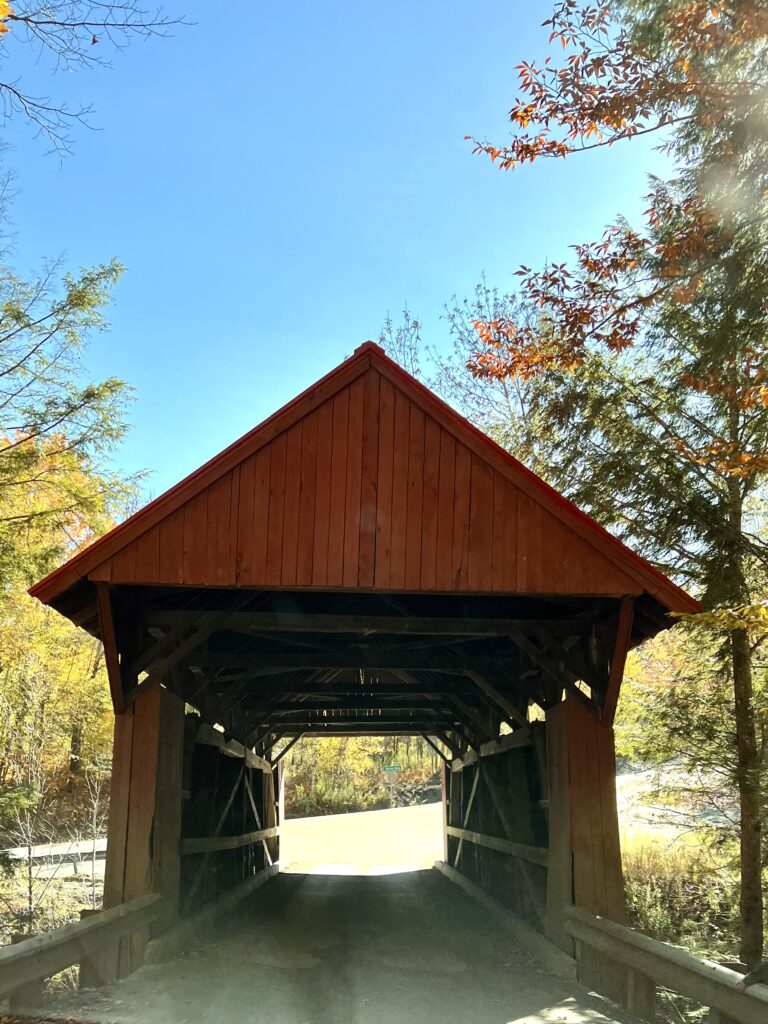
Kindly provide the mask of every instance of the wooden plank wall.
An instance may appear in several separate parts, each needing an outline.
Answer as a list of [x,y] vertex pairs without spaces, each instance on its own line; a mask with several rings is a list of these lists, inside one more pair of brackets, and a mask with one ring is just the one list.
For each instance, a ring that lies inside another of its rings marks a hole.
[[[448,836],[445,860],[545,933],[550,939],[572,954],[572,943],[563,930],[564,907],[573,903],[623,925],[626,918],[616,796],[613,730],[604,726],[579,702],[570,696],[546,713],[546,758],[535,736],[532,745],[481,759],[482,775],[467,817],[478,762],[449,773],[447,811],[450,825],[549,851],[547,868],[468,842],[462,843],[459,861],[454,865],[460,840]],[[617,995],[621,981],[612,964],[595,960],[592,977],[585,980]]]
[[[507,839],[525,846],[547,849],[546,813],[542,803],[545,786],[533,746],[481,758],[481,768],[475,763],[449,773],[450,799],[448,806],[449,824],[489,836]],[[539,930],[543,930],[547,871],[546,867],[466,841],[462,846],[457,869]],[[446,860],[453,866],[460,841],[448,836]],[[477,770],[482,772],[468,816],[467,811]]]
[[[242,759],[224,754],[218,747],[194,742],[198,717],[191,714],[185,772],[181,839],[240,836],[279,824],[273,777],[278,771],[266,772],[246,766]],[[180,897],[180,913],[184,917],[267,866],[263,845],[261,841],[239,845],[235,848],[186,854],[181,858]],[[266,840],[273,861],[278,858],[279,837]],[[257,823],[253,810],[254,804],[258,815]]]
[[[571,952],[572,943],[563,931],[563,908],[569,902],[620,924],[627,924],[616,795],[614,730],[601,724],[584,705],[568,694],[565,700],[547,712],[547,729],[550,789],[549,810],[550,831],[547,903],[547,933],[550,939]],[[626,974],[605,958],[594,954],[583,956],[580,962],[580,980],[615,999],[621,999]]]
[[240,464],[94,570],[90,578],[114,582],[260,587],[372,588],[397,591],[622,594],[638,592],[638,584],[536,502],[373,367],[259,449],[246,456]]
[[[181,817],[181,788],[184,734],[184,703],[167,690],[155,685],[140,697],[121,715],[116,715],[104,897],[105,909],[151,892],[158,892],[168,900],[168,912],[152,931],[162,931],[175,919],[179,895],[179,848]],[[101,972],[107,980],[126,975],[142,964],[144,947],[150,936],[147,929],[122,940],[117,950],[106,952]]]

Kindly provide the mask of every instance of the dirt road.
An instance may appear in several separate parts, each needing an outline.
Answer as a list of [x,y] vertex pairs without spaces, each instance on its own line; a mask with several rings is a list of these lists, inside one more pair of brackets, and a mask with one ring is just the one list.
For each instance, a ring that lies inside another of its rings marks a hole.
[[203,942],[164,965],[146,966],[119,985],[59,1003],[57,1012],[104,1024],[254,1024],[453,1024],[572,1024],[607,1020],[587,995],[574,996],[566,984],[545,971],[488,919],[479,906],[435,871],[422,871],[381,876],[280,875],[257,893]]
[[545,970],[469,896],[426,865],[441,856],[439,804],[425,807],[286,822],[283,851],[289,867],[169,963],[147,966],[115,986],[58,1000],[48,1013],[107,1024],[388,1024],[605,1024],[604,1006]]

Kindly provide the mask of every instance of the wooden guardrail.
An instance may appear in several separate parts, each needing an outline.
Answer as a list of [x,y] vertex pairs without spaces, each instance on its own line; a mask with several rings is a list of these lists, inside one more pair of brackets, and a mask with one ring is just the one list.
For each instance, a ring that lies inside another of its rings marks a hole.
[[683,950],[651,938],[629,928],[596,916],[576,907],[566,909],[565,930],[577,941],[576,956],[578,966],[586,947],[627,969],[627,1010],[652,1023],[656,1017],[652,1000],[643,999],[643,1005],[636,1005],[633,993],[647,991],[648,985],[659,985],[692,999],[710,1008],[710,1022],[732,1021],[738,1024],[765,1024],[768,1019],[768,986],[760,985],[752,986],[746,992],[737,989],[743,977],[736,972],[707,960],[700,960]]
[[272,838],[279,835],[280,827],[276,826],[234,836],[216,836],[182,839],[180,845],[180,851],[182,855],[187,855],[201,853],[208,853],[235,849]]
[[447,825],[444,831],[450,836],[477,845],[516,857],[528,862],[546,867],[548,863],[548,851],[544,848],[525,845],[510,840],[479,833],[463,828]]
[[22,986],[48,977],[109,946],[121,938],[145,927],[162,913],[164,900],[160,895],[150,894],[93,915],[81,921],[24,940],[15,945],[0,947],[0,999],[5,997]]

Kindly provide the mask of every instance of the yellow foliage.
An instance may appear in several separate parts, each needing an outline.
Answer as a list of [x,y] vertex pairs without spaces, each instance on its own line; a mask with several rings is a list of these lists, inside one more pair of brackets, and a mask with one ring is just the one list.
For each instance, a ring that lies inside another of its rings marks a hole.
[[14,13],[12,8],[8,2],[8,0],[0,0],[0,35],[9,31],[9,27],[6,23],[6,19],[10,17]]
[[765,630],[768,625],[768,605],[764,601],[752,604],[732,607],[723,607],[693,615],[679,613],[677,617],[687,621],[704,625],[720,630],[732,631],[737,629],[754,630]]
[[56,613],[18,591],[4,594],[0,603],[0,787],[27,783],[42,791],[48,789],[54,779],[69,776],[72,754],[76,754],[81,766],[103,762],[109,758],[111,738],[111,712],[108,686],[100,645]]

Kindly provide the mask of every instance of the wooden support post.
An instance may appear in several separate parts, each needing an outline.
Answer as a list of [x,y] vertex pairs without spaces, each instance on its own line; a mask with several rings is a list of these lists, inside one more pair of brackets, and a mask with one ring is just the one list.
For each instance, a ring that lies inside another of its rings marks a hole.
[[450,772],[445,759],[441,764],[441,787],[442,809],[443,839],[443,859],[445,863],[449,863],[448,836],[447,828],[450,823],[450,813],[448,788]]
[[655,1024],[656,1019],[656,986],[652,979],[632,968],[627,968],[627,977],[626,1008],[633,1016],[650,1024]]
[[[616,800],[614,743],[612,730],[603,725],[577,700],[569,693],[564,701],[549,709],[546,716],[547,733],[549,794],[549,855],[546,918],[546,932],[550,940],[571,953],[571,941],[564,929],[564,910],[571,903],[620,924],[626,924],[626,916]],[[595,954],[580,958],[580,980],[617,1001],[626,1002],[626,975],[621,969]]]
[[[264,828],[274,828],[278,826],[278,776],[279,765],[270,772],[263,772]],[[272,863],[279,861],[279,836],[275,836],[266,841],[266,845]]]
[[277,820],[276,824],[280,831],[277,840],[277,859],[279,863],[281,844],[281,840],[283,825],[285,821],[285,762],[280,762],[276,767],[278,787],[277,814]]
[[[157,684],[141,694],[123,714],[116,716],[104,899],[105,910],[154,891],[166,898],[166,910],[153,926],[153,935],[161,932],[173,922],[178,911],[180,858],[182,764],[184,735],[184,702]],[[148,928],[122,940],[104,964],[104,980],[108,981],[124,976],[141,965],[144,948],[150,936]]]
[[[44,1004],[43,979],[36,979],[20,986],[9,994],[8,1008],[11,1013],[19,1013],[24,1014],[38,1009]],[[15,945],[25,941],[31,937],[29,933],[14,933],[11,937],[11,944]]]

